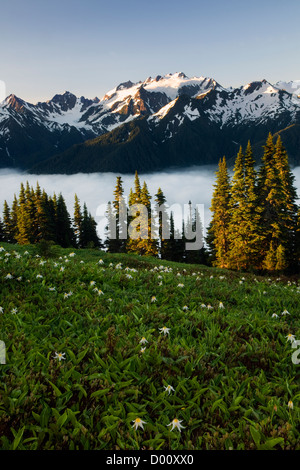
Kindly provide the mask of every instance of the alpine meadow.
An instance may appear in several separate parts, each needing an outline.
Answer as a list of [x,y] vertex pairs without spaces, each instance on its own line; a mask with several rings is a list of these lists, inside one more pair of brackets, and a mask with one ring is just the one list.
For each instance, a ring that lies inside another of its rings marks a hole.
[[300,450],[300,115],[299,23],[300,1],[236,1],[154,1],[144,6],[135,0],[110,4],[101,0],[52,1],[16,0],[1,5],[0,144],[0,447],[9,457],[33,458],[67,460],[97,456],[97,465],[118,465],[143,469],[153,465],[191,465],[200,469],[206,455],[214,466],[218,457],[255,459],[256,451],[268,451],[277,460],[288,451]]

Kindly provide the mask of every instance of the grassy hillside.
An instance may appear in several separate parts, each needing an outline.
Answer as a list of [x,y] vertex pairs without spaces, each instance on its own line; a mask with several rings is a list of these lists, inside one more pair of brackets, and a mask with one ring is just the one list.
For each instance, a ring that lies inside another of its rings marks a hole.
[[[300,449],[299,420],[300,416],[299,365],[291,358],[297,351],[287,337],[290,333],[300,339],[299,299],[300,290],[296,281],[274,278],[270,279],[200,266],[184,265],[131,255],[113,255],[94,250],[59,250],[55,258],[36,257],[36,248],[2,244],[0,259],[0,338],[6,345],[6,364],[0,365],[0,449],[186,449]],[[143,427],[133,427],[138,417],[144,422]],[[173,427],[179,423],[184,428]]]

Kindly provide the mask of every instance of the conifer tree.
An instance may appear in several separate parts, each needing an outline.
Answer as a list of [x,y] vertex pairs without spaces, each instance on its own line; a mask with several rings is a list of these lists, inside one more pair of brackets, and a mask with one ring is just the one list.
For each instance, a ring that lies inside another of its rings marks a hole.
[[169,238],[164,246],[164,259],[172,261],[173,259],[174,261],[174,254],[176,250],[175,228],[174,219],[174,215],[172,211],[171,210],[170,217],[170,233]]
[[144,181],[140,194],[140,201],[143,206],[147,208],[147,215],[142,218],[141,229],[141,233],[147,238],[141,238],[139,242],[139,252],[140,254],[156,256],[158,253],[158,244],[156,236],[157,234],[153,233],[154,226],[152,228],[151,219],[152,214],[151,205],[151,200],[152,198],[148,190],[146,182]]
[[86,204],[84,202],[81,229],[81,242],[83,248],[92,247],[101,247],[101,242],[97,234],[97,225],[94,219],[88,211]]
[[263,257],[262,268],[269,270],[276,270],[283,266],[288,267],[293,263],[295,253],[297,214],[297,207],[295,203],[296,196],[296,192],[293,186],[293,177],[290,171],[286,152],[282,145],[281,138],[277,139],[276,148],[274,145],[272,135],[269,134],[266,144],[259,175],[259,204],[261,212],[261,217],[260,222],[262,229],[263,237],[261,245]]
[[228,266],[233,269],[241,269],[246,270],[259,268],[260,244],[261,240],[259,223],[260,221],[260,212],[258,206],[258,199],[256,189],[256,180],[255,163],[250,142],[248,143],[245,155],[243,153],[242,148],[240,148],[235,164],[231,187],[231,198],[230,209],[231,215],[229,227],[229,241]]
[[127,210],[123,193],[124,195],[123,183],[122,178],[118,175],[114,194],[114,199],[112,204],[115,216],[115,222],[116,228],[115,239],[110,241],[110,251],[121,253],[126,251],[127,227]]
[[22,182],[21,185],[18,203],[17,220],[17,228],[16,241],[20,244],[30,244],[30,237],[31,223],[27,205],[26,201],[25,188]]
[[274,163],[278,171],[283,197],[283,203],[279,214],[282,231],[282,238],[281,242],[278,246],[279,251],[278,255],[281,260],[284,255],[286,258],[286,266],[295,267],[296,240],[298,207],[295,201],[298,199],[297,192],[294,185],[294,180],[295,178],[289,166],[287,153],[282,143],[281,137],[279,135],[276,142],[274,157]]
[[56,210],[56,236],[57,242],[60,246],[65,247],[75,247],[76,245],[75,235],[73,230],[71,226],[71,221],[69,213],[68,213],[64,198],[61,193],[57,199]]
[[[131,187],[128,202],[129,206],[129,210],[136,204],[141,204],[140,196],[141,190],[140,182],[139,177],[136,170],[135,175],[134,183],[135,191]],[[128,232],[128,236],[126,244],[126,251],[130,252],[134,252],[138,253],[138,239],[133,239],[130,235],[129,231]],[[138,210],[135,215],[128,215],[128,230],[129,230],[131,226],[134,222],[135,218],[141,216]],[[139,233],[141,228],[139,223],[134,225],[137,233]]]
[[14,241],[14,227],[12,223],[11,212],[8,204],[6,200],[4,201],[3,214],[3,223],[4,241],[11,243]]
[[208,228],[207,242],[211,250],[212,256],[212,264],[218,267],[225,268],[228,266],[229,238],[229,226],[231,218],[230,205],[231,189],[229,176],[225,157],[219,161],[219,167],[216,174],[217,176],[211,203],[212,218]]
[[81,234],[82,216],[80,204],[77,194],[75,194],[74,199],[74,210],[73,225],[76,241],[76,246],[80,248],[82,244],[81,238]]
[[105,228],[106,237],[105,241],[105,245],[107,249],[108,252],[113,253],[118,249],[118,245],[116,243],[116,220],[114,212],[112,203],[109,201],[108,203],[106,212],[107,224]]
[[[155,195],[155,215],[158,224],[159,252],[161,259],[168,259],[168,254],[170,249],[169,244],[170,246],[170,218],[165,206],[166,202],[166,198],[161,188],[158,188],[157,192]],[[164,238],[167,233],[168,237]]]
[[187,243],[196,243],[202,246],[196,249],[186,249],[186,262],[196,264],[207,264],[207,257],[206,250],[204,245],[203,230],[203,226],[200,214],[198,209],[196,206],[192,219],[192,232],[196,234],[194,238]]

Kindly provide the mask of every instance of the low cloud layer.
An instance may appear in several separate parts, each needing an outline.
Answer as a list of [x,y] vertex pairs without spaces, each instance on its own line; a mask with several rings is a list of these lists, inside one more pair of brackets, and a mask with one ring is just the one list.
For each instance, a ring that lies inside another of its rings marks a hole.
[[[30,175],[9,169],[1,169],[0,174],[0,195],[1,215],[4,199],[11,205],[15,193],[18,198],[21,182],[26,183],[26,181],[35,188],[38,180],[40,186],[50,195],[62,193],[67,205],[70,215],[73,216],[74,196],[76,192],[82,206],[85,201],[88,209],[95,218],[99,225],[99,233],[103,238],[104,232],[104,222],[101,218],[96,216],[97,209],[108,202],[113,200],[113,194],[118,174],[112,173],[96,173],[86,174],[82,173],[71,175]],[[210,207],[216,175],[217,167],[196,167],[179,171],[169,171],[143,175],[139,174],[141,183],[146,181],[150,193],[153,198],[159,187],[163,190],[169,205],[177,204],[184,205],[191,201],[193,205],[200,204],[204,205],[204,216],[203,224],[206,228],[211,218]],[[134,175],[121,175],[124,185],[124,196],[129,195],[130,188],[134,186]],[[300,197],[300,166],[293,170],[295,177],[295,186]]]

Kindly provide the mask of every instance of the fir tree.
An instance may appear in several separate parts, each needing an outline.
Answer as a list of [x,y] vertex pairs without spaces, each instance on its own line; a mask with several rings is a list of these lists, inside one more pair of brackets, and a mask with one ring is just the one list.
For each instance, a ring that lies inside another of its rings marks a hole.
[[196,234],[194,238],[187,243],[197,243],[197,245],[202,245],[198,248],[195,246],[196,249],[192,249],[186,250],[186,260],[188,263],[199,264],[207,264],[208,260],[206,250],[204,245],[203,230],[203,226],[200,214],[198,209],[196,206],[192,219],[192,232]]
[[117,178],[116,186],[113,194],[114,194],[113,206],[115,217],[115,222],[116,228],[115,239],[111,240],[110,247],[111,251],[121,253],[126,251],[127,229],[127,210],[123,193],[124,195],[123,183],[122,179],[119,175]]
[[219,161],[219,168],[216,174],[217,176],[211,203],[212,219],[208,228],[208,234],[206,239],[211,251],[213,259],[212,261],[214,266],[225,268],[228,266],[229,238],[229,226],[231,218],[230,205],[231,189],[230,184],[230,180],[227,167],[226,159],[224,156],[223,159]]
[[60,246],[65,247],[75,247],[76,245],[75,235],[71,225],[71,220],[63,196],[60,194],[57,200],[56,209],[56,236],[57,242]]
[[282,143],[280,135],[279,135],[275,146],[274,163],[278,171],[283,197],[283,203],[279,215],[281,222],[281,228],[282,237],[281,244],[279,244],[278,249],[281,245],[280,252],[281,259],[284,251],[286,259],[286,266],[295,267],[296,240],[298,207],[296,201],[298,198],[294,183],[295,178],[289,166],[287,153]]
[[243,153],[242,148],[240,148],[235,164],[231,187],[231,197],[230,208],[231,216],[229,226],[229,242],[228,267],[235,269],[241,269],[246,270],[259,268],[260,244],[261,240],[260,233],[260,214],[258,206],[258,201],[256,189],[256,180],[255,163],[250,142],[248,143],[245,155]]
[[74,199],[74,208],[73,227],[76,239],[76,244],[79,249],[82,245],[82,241],[81,238],[82,238],[81,234],[82,228],[81,229],[82,221],[82,216],[80,204],[77,194],[75,194]]
[[11,212],[8,204],[6,200],[4,201],[3,216],[3,225],[4,241],[11,243],[14,241],[14,227],[12,223]]
[[18,243],[22,245],[30,243],[30,239],[31,223],[30,216],[27,205],[24,185],[21,182],[21,185],[18,203],[17,222],[17,230],[16,239]]
[[107,249],[108,252],[112,253],[117,252],[117,251],[119,247],[118,243],[116,243],[116,220],[114,212],[112,203],[109,201],[108,203],[106,212],[107,224],[105,228],[106,236],[105,245]]
[[97,225],[94,219],[88,211],[86,204],[84,202],[83,211],[81,229],[81,242],[83,248],[92,247],[101,247],[101,241],[97,234]]
[[155,216],[158,222],[159,252],[161,259],[168,259],[170,248],[170,218],[165,206],[166,202],[166,198],[161,188],[157,188],[159,189],[155,195]]
[[[284,149],[280,137],[277,141],[275,148],[272,137],[270,133],[265,146],[265,150],[259,174],[259,204],[261,212],[260,224],[262,229],[263,237],[261,245],[263,258],[262,264],[262,268],[269,270],[277,270],[279,266],[287,266],[291,264],[295,254],[295,245],[297,214],[297,207],[295,203],[296,196],[296,192],[293,186],[293,177],[289,168],[287,155]],[[285,261],[282,259],[285,255]]]

